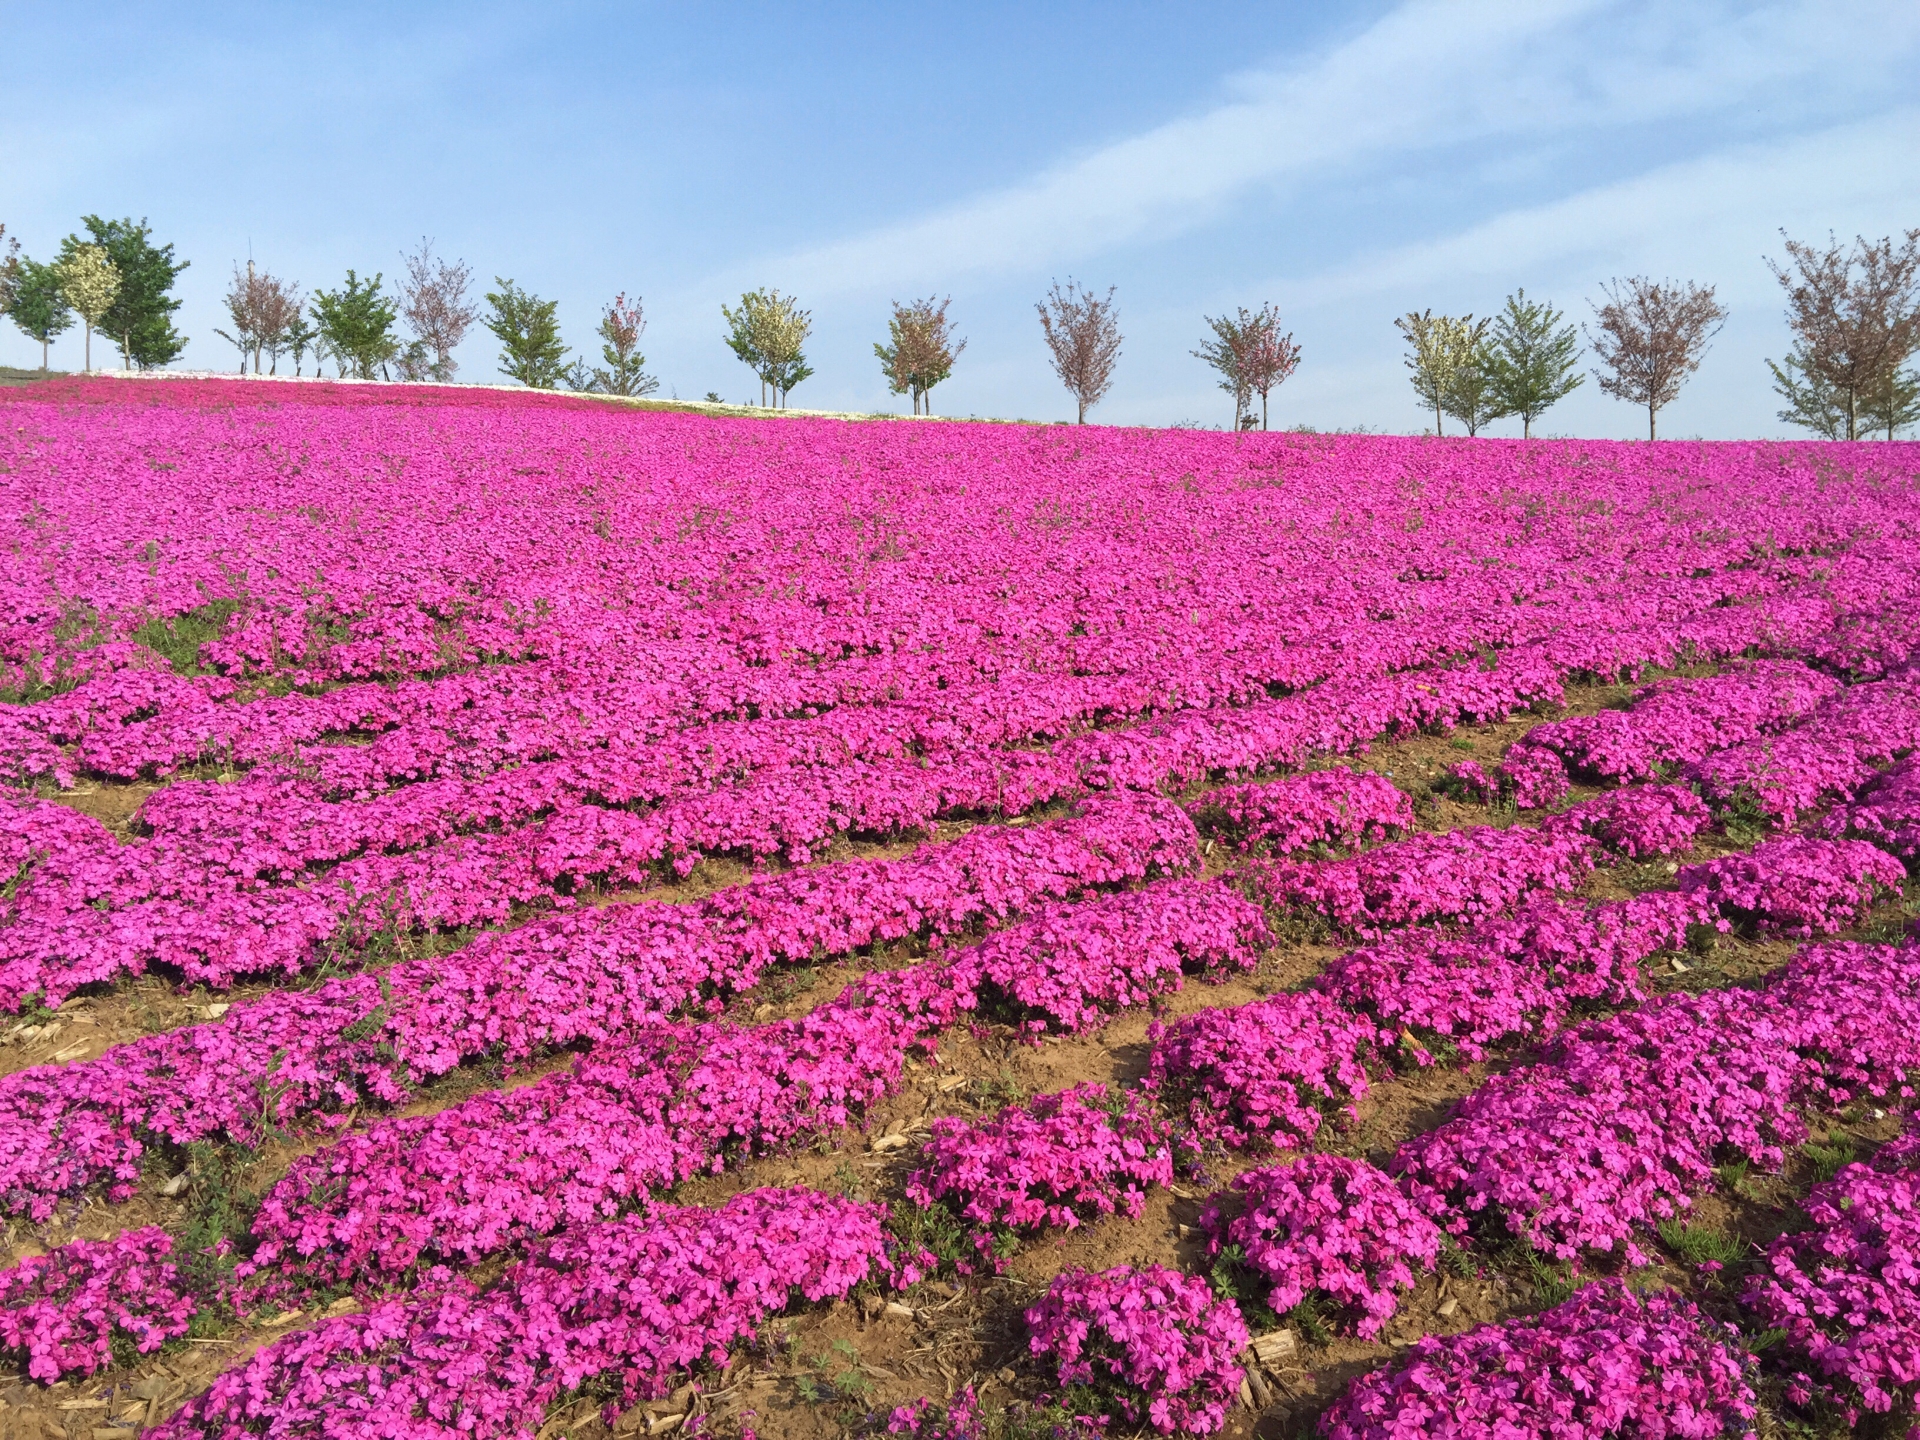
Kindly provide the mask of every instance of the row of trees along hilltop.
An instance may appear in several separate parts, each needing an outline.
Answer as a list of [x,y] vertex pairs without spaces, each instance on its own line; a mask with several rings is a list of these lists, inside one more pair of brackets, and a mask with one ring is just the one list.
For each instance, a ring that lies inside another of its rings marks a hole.
[[[540,299],[506,278],[475,299],[471,266],[437,257],[424,238],[389,291],[384,276],[348,271],[343,285],[309,294],[254,265],[236,266],[224,302],[230,325],[214,331],[239,350],[241,372],[274,373],[286,357],[297,376],[329,359],[342,377],[449,383],[459,369],[452,354],[478,322],[500,341],[499,372],[529,387],[644,396],[659,388],[639,348],[646,323],[640,299],[620,294],[603,307],[598,330],[601,364],[567,356],[554,301]],[[1661,411],[1677,397],[1728,316],[1713,287],[1635,276],[1603,283],[1590,322],[1577,328],[1552,306],[1516,291],[1492,317],[1412,312],[1397,319],[1415,392],[1441,435],[1450,416],[1472,437],[1493,421],[1517,416],[1525,438],[1545,412],[1584,383],[1582,331],[1596,363],[1591,373],[1603,392],[1646,409],[1651,440]],[[1920,233],[1819,248],[1785,236],[1786,262],[1768,261],[1785,294],[1792,347],[1782,362],[1767,361],[1786,422],[1832,439],[1895,434],[1920,422],[1920,377],[1907,363],[1920,347]],[[152,242],[148,222],[85,216],[86,239],[70,234],[47,263],[25,258],[0,225],[0,309],[43,348],[77,322],[85,328],[88,370],[94,330],[112,339],[126,368],[163,367],[187,342],[172,325],[174,280],[187,264]],[[1235,428],[1268,428],[1270,393],[1294,374],[1303,353],[1273,304],[1203,319],[1209,333],[1192,353],[1214,369],[1233,400]],[[1079,423],[1110,391],[1122,346],[1115,292],[1083,289],[1070,278],[1035,305],[1052,368],[1074,400]],[[785,408],[792,390],[815,373],[805,354],[813,316],[793,297],[762,287],[721,308],[726,344],[758,379],[760,405]],[[932,391],[950,377],[967,342],[954,333],[948,296],[892,303],[886,341],[873,345],[890,393],[907,396],[915,414],[932,414]]]
[[[1830,439],[1887,438],[1920,422],[1920,375],[1906,365],[1920,345],[1920,230],[1912,230],[1898,244],[1891,238],[1844,247],[1831,236],[1825,249],[1784,237],[1788,263],[1768,262],[1787,296],[1787,323],[1795,344],[1783,362],[1767,361],[1775,392],[1787,402],[1777,418]],[[1540,414],[1581,385],[1579,333],[1552,306],[1529,300],[1521,289],[1492,317],[1434,315],[1430,310],[1410,313],[1394,322],[1406,340],[1413,389],[1433,415],[1436,435],[1450,415],[1472,436],[1494,420],[1519,416],[1526,437]],[[1698,368],[1728,313],[1710,286],[1636,276],[1603,284],[1591,324],[1582,327],[1598,363],[1592,374],[1603,392],[1647,410],[1649,439],[1657,436],[1657,416]]]

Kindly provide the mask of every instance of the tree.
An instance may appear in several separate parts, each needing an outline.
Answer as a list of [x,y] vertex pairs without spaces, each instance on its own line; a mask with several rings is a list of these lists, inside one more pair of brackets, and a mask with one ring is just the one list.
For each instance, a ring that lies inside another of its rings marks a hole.
[[289,322],[284,338],[284,345],[296,362],[296,378],[301,375],[304,356],[309,349],[314,351],[316,362],[316,378],[319,373],[320,345],[320,333],[308,320],[304,309]]
[[48,369],[48,347],[51,340],[71,327],[74,322],[73,312],[62,292],[59,266],[25,259],[21,264],[10,301],[9,314],[18,328],[42,345],[42,373]]
[[1768,359],[1766,363],[1773,377],[1775,390],[1787,403],[1787,408],[1777,412],[1777,417],[1784,422],[1809,430],[1830,441],[1845,437],[1851,416],[1845,399],[1837,395],[1821,374],[1806,364],[1804,353],[1797,346],[1780,365]]
[[241,373],[245,373],[248,354],[253,358],[253,374],[261,374],[263,355],[272,356],[272,373],[277,373],[277,357],[288,349],[288,331],[302,316],[303,303],[297,286],[257,270],[251,259],[243,277],[237,264],[225,303],[234,328],[233,332],[216,329],[215,333],[241,350]]
[[873,346],[888,381],[890,393],[910,395],[914,414],[931,413],[930,390],[950,376],[957,356],[966,348],[966,340],[954,341],[947,313],[951,297],[936,301],[932,297],[905,305],[893,301],[889,326],[889,344]]
[[316,290],[310,303],[320,342],[335,361],[340,376],[373,380],[379,367],[394,358],[399,348],[392,331],[397,319],[396,307],[381,291],[383,276],[379,273],[364,282],[349,268],[344,286],[336,291]]
[[82,318],[86,337],[84,368],[90,374],[90,341],[92,332],[112,304],[120,287],[120,274],[102,246],[75,241],[69,236],[69,243],[63,245],[62,256],[57,265],[61,292],[67,302]]
[[1461,420],[1470,438],[1477,437],[1479,429],[1508,413],[1498,395],[1493,380],[1493,362],[1490,342],[1486,339],[1491,320],[1484,319],[1466,325],[1452,338],[1457,350],[1443,398],[1443,410]]
[[1056,279],[1045,301],[1036,305],[1055,371],[1078,403],[1077,423],[1084,424],[1086,411],[1098,404],[1110,387],[1122,340],[1118,329],[1114,286],[1103,299],[1088,291],[1081,291],[1071,277],[1064,291]]
[[1725,322],[1728,311],[1716,301],[1714,287],[1654,281],[1642,275],[1608,282],[1601,287],[1607,304],[1593,303],[1598,331],[1588,330],[1588,339],[1606,372],[1594,371],[1602,392],[1648,409],[1650,441],[1656,437],[1656,413],[1675,398],[1688,377],[1698,369],[1709,342]]
[[1302,350],[1290,332],[1281,332],[1279,308],[1268,302],[1250,317],[1242,310],[1243,320],[1250,320],[1250,340],[1243,359],[1245,378],[1249,388],[1261,397],[1261,430],[1268,430],[1268,398],[1272,389],[1285,382],[1298,366]]
[[1248,409],[1252,387],[1248,379],[1249,313],[1242,307],[1237,318],[1202,316],[1215,338],[1203,341],[1191,354],[1203,360],[1222,375],[1218,386],[1233,396],[1233,428],[1237,430],[1242,426],[1242,417]]
[[1481,379],[1462,377],[1462,368],[1477,364],[1477,354],[1488,323],[1483,320],[1476,325],[1471,314],[1462,317],[1434,316],[1431,311],[1410,312],[1394,322],[1411,347],[1404,361],[1412,373],[1411,382],[1424,404],[1434,410],[1436,436],[1443,435],[1443,414],[1454,413],[1481,387]]
[[114,300],[97,325],[121,347],[125,368],[153,368],[171,363],[184,349],[188,339],[173,328],[172,317],[183,303],[170,293],[177,277],[191,262],[175,261],[172,244],[157,248],[150,242],[151,230],[146,219],[107,221],[93,214],[81,218],[94,243],[103,248],[122,279]]
[[401,313],[430,357],[421,372],[407,378],[430,379],[438,383],[451,383],[458,366],[452,355],[480,313],[466,298],[473,273],[464,262],[449,263],[432,255],[432,241],[424,236],[418,252],[403,256],[407,273],[400,283]]
[[1502,415],[1519,415],[1523,421],[1523,438],[1531,437],[1531,425],[1542,413],[1584,383],[1576,365],[1580,350],[1575,326],[1561,323],[1565,316],[1545,303],[1527,301],[1523,288],[1507,298],[1503,311],[1494,320],[1489,343],[1489,374],[1495,399]]
[[21,247],[17,238],[7,239],[5,225],[0,223],[0,240],[5,242],[0,248],[0,316],[10,313],[14,297],[23,272],[23,263],[20,253]]
[[500,372],[530,388],[555,389],[565,374],[565,349],[557,323],[557,301],[544,301],[518,288],[513,280],[496,277],[498,292],[488,292],[484,297],[493,313],[483,322],[502,343]]
[[1816,375],[1842,399],[1847,413],[1846,439],[1858,439],[1863,397],[1881,387],[1920,343],[1920,229],[1909,231],[1897,249],[1890,236],[1873,245],[1858,237],[1850,254],[1831,236],[1824,252],[1783,235],[1792,270],[1767,262],[1788,296],[1787,320],[1795,336],[1801,369]]
[[605,366],[591,371],[592,386],[605,393],[630,397],[644,396],[658,389],[658,380],[644,372],[645,356],[637,349],[646,324],[640,296],[629,302],[622,291],[605,309],[597,332],[603,341],[602,356]]
[[1887,441],[1894,440],[1897,431],[1920,425],[1920,374],[1910,369],[1889,372],[1864,398],[1860,411],[1870,422],[1873,430],[1884,431]]
[[761,403],[765,406],[770,388],[775,405],[784,408],[788,392],[815,372],[806,362],[802,348],[811,331],[810,312],[799,309],[796,298],[782,295],[777,289],[759,289],[743,294],[738,310],[722,306],[723,317],[729,323],[728,345],[762,382]]

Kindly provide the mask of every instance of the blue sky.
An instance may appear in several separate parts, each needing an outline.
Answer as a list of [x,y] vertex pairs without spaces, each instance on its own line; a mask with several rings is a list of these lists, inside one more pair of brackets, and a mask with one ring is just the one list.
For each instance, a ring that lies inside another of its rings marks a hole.
[[[429,234],[440,250],[559,302],[563,334],[586,351],[602,304],[618,290],[643,295],[650,324],[643,347],[665,393],[745,399],[758,388],[722,343],[719,306],[752,285],[778,285],[813,310],[812,377],[793,403],[818,408],[894,409],[871,353],[892,300],[947,293],[968,351],[934,401],[941,412],[1070,419],[1072,405],[1048,369],[1033,306],[1055,276],[1117,288],[1125,342],[1115,387],[1093,418],[1118,423],[1224,422],[1231,404],[1192,356],[1206,312],[1278,301],[1306,357],[1274,402],[1275,423],[1421,430],[1392,318],[1412,308],[1488,313],[1517,285],[1583,319],[1604,278],[1640,272],[1714,282],[1733,317],[1661,430],[1712,437],[1781,434],[1762,359],[1788,348],[1767,256],[1780,254],[1779,232],[1879,236],[1920,224],[1920,7],[1905,3],[1472,3],[701,7],[633,5],[23,5],[0,9],[0,223],[42,257],[88,212],[147,217],[186,259],[183,368],[228,368],[235,353],[212,333],[233,262],[255,261],[308,287],[336,285],[348,267],[395,274],[402,250]],[[1546,418],[1546,432],[1630,437],[1644,420],[1588,384]],[[459,351],[463,379],[495,379],[492,337],[478,331]],[[0,363],[37,364],[39,347],[6,324]],[[78,366],[78,333],[56,344],[56,364]]]

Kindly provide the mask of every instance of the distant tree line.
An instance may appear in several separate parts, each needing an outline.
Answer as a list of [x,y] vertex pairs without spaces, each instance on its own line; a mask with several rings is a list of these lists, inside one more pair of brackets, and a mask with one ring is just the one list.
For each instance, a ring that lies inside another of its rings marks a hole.
[[[229,324],[213,332],[239,350],[239,371],[273,375],[286,357],[297,377],[329,360],[343,379],[452,382],[458,369],[453,353],[478,321],[500,342],[499,373],[529,387],[644,397],[659,388],[639,348],[646,324],[641,298],[619,293],[600,312],[600,365],[567,353],[557,307],[504,277],[475,301],[471,266],[439,257],[424,238],[393,283],[349,269],[342,284],[310,293],[256,265],[236,266],[224,302]],[[1583,332],[1600,391],[1646,410],[1649,439],[1728,318],[1711,285],[1631,276],[1602,283],[1590,322],[1577,328],[1557,309],[1518,290],[1489,318],[1416,311],[1397,318],[1411,384],[1439,436],[1450,417],[1472,438],[1498,419],[1519,418],[1526,439],[1545,412],[1582,385]],[[1787,263],[1768,262],[1785,293],[1792,347],[1782,362],[1767,361],[1784,421],[1830,439],[1893,436],[1920,423],[1920,375],[1908,364],[1920,346],[1920,229],[1900,237],[1816,247],[1784,235]],[[152,241],[149,223],[89,216],[44,264],[26,257],[0,225],[0,309],[41,346],[44,371],[51,341],[78,323],[84,328],[87,370],[95,330],[120,349],[123,368],[164,367],[187,343],[174,327],[173,281],[188,264]],[[1303,353],[1274,304],[1203,318],[1208,334],[1191,353],[1212,368],[1232,400],[1234,429],[1268,428],[1271,394],[1296,371]],[[1101,294],[1070,279],[1054,283],[1036,308],[1051,366],[1074,401],[1078,424],[1111,390],[1122,346],[1114,287]],[[776,288],[760,288],[721,308],[725,342],[758,381],[760,406],[785,408],[794,389],[815,373],[804,351],[813,330],[812,313]],[[885,340],[872,346],[890,394],[907,396],[914,414],[932,414],[932,391],[950,378],[967,342],[954,333],[948,296],[892,303]]]

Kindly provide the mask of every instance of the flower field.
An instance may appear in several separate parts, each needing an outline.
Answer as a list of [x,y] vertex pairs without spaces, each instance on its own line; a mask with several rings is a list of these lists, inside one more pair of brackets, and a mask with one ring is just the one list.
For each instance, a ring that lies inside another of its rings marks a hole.
[[0,1217],[4,1426],[23,1436],[495,1437],[1181,1434],[1469,1437],[1902,1433],[1920,1386],[1920,929],[1920,446],[1465,441],[693,417],[494,392],[179,382],[27,387],[0,406]]

